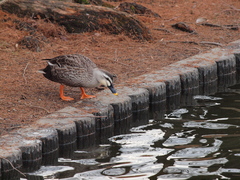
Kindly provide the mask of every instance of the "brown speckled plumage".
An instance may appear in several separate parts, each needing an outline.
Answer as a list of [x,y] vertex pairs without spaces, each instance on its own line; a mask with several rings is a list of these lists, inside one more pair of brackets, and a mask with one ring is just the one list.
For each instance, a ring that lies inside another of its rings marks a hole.
[[66,55],[58,56],[54,58],[50,59],[43,59],[48,61],[47,67],[39,71],[48,79],[61,84],[60,89],[60,97],[64,100],[72,100],[72,98],[66,97],[63,94],[63,85],[74,87],[80,87],[83,95],[80,99],[88,98],[92,98],[92,96],[86,95],[83,89],[83,87],[91,88],[96,87],[100,85],[107,87],[111,90],[113,94],[117,95],[116,91],[113,86],[113,75],[108,72],[104,70],[99,69],[94,62],[93,62],[88,58],[82,55],[78,54],[72,54],[70,55]]
[[95,63],[94,63],[88,58],[82,55],[78,54],[73,54],[71,55],[66,55],[60,56],[50,59],[45,59],[43,60],[47,60],[53,65],[48,65],[43,71],[45,72],[44,76],[48,79],[55,82],[69,86],[76,87],[95,87],[99,84],[93,76],[93,70],[98,69]]

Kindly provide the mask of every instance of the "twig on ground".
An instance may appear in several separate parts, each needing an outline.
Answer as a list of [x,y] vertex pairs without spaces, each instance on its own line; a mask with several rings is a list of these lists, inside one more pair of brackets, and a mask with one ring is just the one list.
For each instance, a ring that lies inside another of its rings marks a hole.
[[38,108],[44,110],[49,114],[51,113],[45,108],[38,106],[33,105],[25,104],[26,106],[34,108]]
[[197,50],[199,54],[200,53],[202,52],[202,50],[196,47],[191,48],[194,50]]
[[26,70],[30,62],[28,62],[25,67],[23,71],[23,77],[26,85],[27,81],[25,76]]
[[129,67],[129,65],[119,62],[117,58],[117,50],[115,50],[115,56],[114,60],[110,59],[113,61],[123,65]]
[[202,25],[212,27],[221,27],[223,26],[215,24],[207,23],[202,23],[199,25]]
[[231,9],[227,9],[222,11],[222,12],[229,11],[240,11],[240,9],[237,9],[236,7],[229,5]]
[[192,41],[165,41],[163,42],[170,43],[185,43],[194,44],[198,45],[199,43]]
[[191,41],[165,41],[163,42],[170,43],[186,43],[199,45],[200,44],[207,44],[219,46],[224,46],[220,43],[212,42],[203,41],[199,42]]
[[115,62],[123,65],[129,67],[129,65],[122,63],[118,61],[112,60]]
[[207,44],[219,46],[224,46],[220,43],[212,42],[205,41],[201,41],[201,42],[198,43],[201,44]]
[[5,160],[10,164],[12,168],[18,172],[25,177],[26,177],[26,175],[16,168],[14,166],[9,160],[1,156],[0,157],[0,158]]
[[165,22],[171,21],[176,19],[180,16],[175,16],[177,17],[174,17],[170,19],[165,19]]
[[212,27],[219,27],[223,29],[238,30],[239,28],[239,26],[237,25],[220,25],[208,23],[202,23],[201,25]]
[[160,28],[155,28],[152,30],[162,31],[172,34],[174,34],[172,32],[166,29]]

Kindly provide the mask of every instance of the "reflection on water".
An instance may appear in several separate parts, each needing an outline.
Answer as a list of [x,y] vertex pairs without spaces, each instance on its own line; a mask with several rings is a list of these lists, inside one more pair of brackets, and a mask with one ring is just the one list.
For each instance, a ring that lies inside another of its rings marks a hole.
[[[131,133],[110,137],[111,145],[101,145],[99,148],[92,151],[77,151],[73,157],[68,159],[64,158],[59,158],[59,166],[69,168],[65,173],[52,174],[52,178],[68,178],[73,180],[84,179],[96,179],[100,180],[125,179],[129,180],[138,179],[149,179],[154,180],[171,179],[236,179],[240,179],[240,104],[240,86],[236,86],[223,93],[218,93],[212,96],[193,96],[194,106],[185,106],[170,112],[165,112],[165,118],[161,120],[155,120],[151,119],[146,125],[131,128]],[[70,169],[72,166],[75,170]],[[52,169],[49,166],[48,170]],[[35,174],[40,174],[36,171]]]

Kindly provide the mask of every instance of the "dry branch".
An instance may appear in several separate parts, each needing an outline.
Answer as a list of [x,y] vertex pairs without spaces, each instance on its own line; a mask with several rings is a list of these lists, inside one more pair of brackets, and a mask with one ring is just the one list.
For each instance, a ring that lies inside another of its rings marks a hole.
[[222,12],[229,11],[240,11],[240,9],[235,8],[237,7],[231,6],[229,5],[231,9],[227,9]]
[[25,76],[26,70],[30,62],[28,62],[25,67],[23,71],[23,77],[26,85],[27,81]]
[[26,104],[25,105],[32,108],[36,108],[41,109],[45,111],[49,114],[51,113],[45,108],[38,106]]
[[1,156],[0,157],[0,158],[5,160],[10,164],[12,168],[18,172],[25,177],[26,177],[26,175],[16,168],[14,166],[9,160]]
[[172,32],[166,29],[162,28],[155,28],[152,30],[162,31],[172,34],[174,34]]
[[202,23],[201,25],[212,27],[218,27],[223,29],[238,30],[239,29],[239,25],[220,25],[208,23]]
[[200,44],[206,44],[220,46],[224,46],[220,43],[212,42],[203,41],[199,42],[191,41],[165,41],[163,42],[170,43],[186,43],[199,45]]
[[220,47],[224,46],[220,43],[212,42],[205,41],[201,41],[201,42],[198,43],[201,44],[207,44],[211,45],[222,46]]

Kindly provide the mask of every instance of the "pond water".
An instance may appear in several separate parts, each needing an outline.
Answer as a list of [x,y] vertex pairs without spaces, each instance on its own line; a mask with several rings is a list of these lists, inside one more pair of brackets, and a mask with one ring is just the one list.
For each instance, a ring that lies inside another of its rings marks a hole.
[[75,151],[71,158],[58,158],[58,166],[43,166],[39,171],[29,174],[32,176],[43,176],[50,179],[70,179],[74,180],[83,179],[109,180],[116,179],[136,180],[141,179],[159,180],[166,179],[172,180],[187,179],[240,179],[240,85],[235,85],[224,92],[208,96],[201,95],[193,96],[192,99],[194,106],[183,106],[173,111],[165,112],[162,120],[157,120],[150,119],[147,124],[131,128],[130,133],[115,136],[110,138],[111,144],[101,145],[97,148],[91,149],[84,151]]

